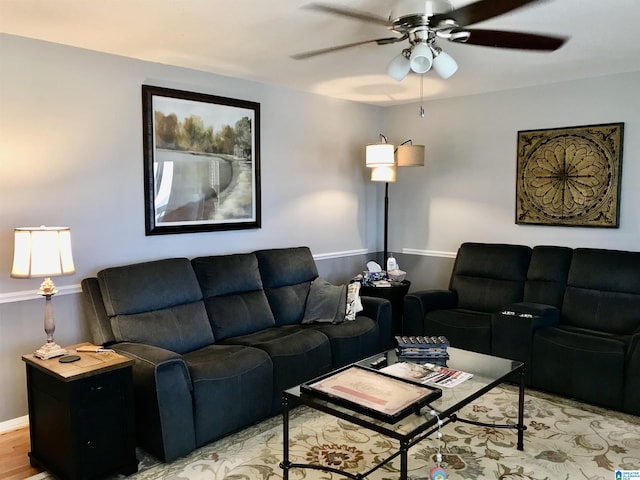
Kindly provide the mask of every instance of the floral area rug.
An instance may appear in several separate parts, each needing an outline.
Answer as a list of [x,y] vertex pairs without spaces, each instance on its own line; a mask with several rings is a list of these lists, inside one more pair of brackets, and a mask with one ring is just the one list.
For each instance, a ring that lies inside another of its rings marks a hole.
[[[457,422],[444,426],[441,447],[443,466],[449,472],[449,479],[552,480],[615,480],[615,470],[640,470],[640,418],[587,405],[528,389],[525,401],[525,450],[517,451],[517,430],[483,427]],[[279,416],[210,444],[171,464],[157,464],[147,457],[141,466],[144,470],[129,478],[139,480],[165,479],[174,480],[274,480],[282,478],[282,425]],[[397,450],[397,441],[305,407],[292,410],[290,424],[290,460],[295,463],[312,463],[326,465],[356,474],[364,471]],[[515,423],[517,418],[517,387],[506,385],[493,390],[462,410],[459,417],[488,423]],[[415,479],[426,479],[434,466],[438,443],[436,439],[427,439],[409,450],[409,475]],[[336,474],[306,469],[291,469],[288,477],[293,480],[336,480],[344,477]],[[369,478],[383,480],[399,479],[399,458],[375,472]]]

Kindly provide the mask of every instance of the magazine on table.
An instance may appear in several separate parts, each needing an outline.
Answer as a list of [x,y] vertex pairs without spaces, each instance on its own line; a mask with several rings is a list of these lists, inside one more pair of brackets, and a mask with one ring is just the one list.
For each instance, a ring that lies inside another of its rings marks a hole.
[[384,373],[403,378],[419,383],[436,385],[440,387],[452,388],[460,384],[473,376],[473,374],[443,366],[427,363],[397,362],[381,369]]

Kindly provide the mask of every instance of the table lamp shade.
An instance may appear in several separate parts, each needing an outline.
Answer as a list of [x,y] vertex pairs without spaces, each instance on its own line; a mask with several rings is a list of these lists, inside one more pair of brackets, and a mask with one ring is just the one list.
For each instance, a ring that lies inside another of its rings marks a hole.
[[72,256],[70,232],[68,227],[41,227],[16,228],[14,232],[14,256],[11,277],[17,278],[46,277],[74,274],[75,270]]

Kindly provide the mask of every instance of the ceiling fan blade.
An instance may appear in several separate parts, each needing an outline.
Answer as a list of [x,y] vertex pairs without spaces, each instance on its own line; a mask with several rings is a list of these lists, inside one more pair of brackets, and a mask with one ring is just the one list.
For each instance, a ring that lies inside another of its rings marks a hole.
[[305,59],[324,54],[370,43],[376,43],[379,45],[384,45],[398,42],[406,39],[408,35],[398,37],[391,37],[355,42],[347,44],[320,49],[299,54],[291,55],[291,59],[300,60]]
[[363,21],[389,27],[390,23],[388,19],[372,14],[353,9],[328,4],[320,3],[311,3],[301,8],[309,9],[342,16],[349,18]]
[[437,14],[430,17],[429,22],[431,27],[436,27],[443,21],[452,19],[461,27],[481,22],[506,13],[531,3],[541,1],[539,0],[512,0],[508,1],[502,0],[478,0],[478,1],[443,14]]
[[502,48],[548,51],[553,51],[561,47],[569,38],[564,37],[552,36],[529,33],[474,29],[458,30],[470,34],[467,40],[460,40],[464,43],[483,46]]

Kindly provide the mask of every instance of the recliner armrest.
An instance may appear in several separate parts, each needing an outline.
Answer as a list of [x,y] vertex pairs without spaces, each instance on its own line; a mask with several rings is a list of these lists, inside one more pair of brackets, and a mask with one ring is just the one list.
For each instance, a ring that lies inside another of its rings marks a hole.
[[187,367],[181,355],[152,345],[124,342],[111,345],[112,349],[134,360],[133,375],[137,437],[140,445],[153,455],[168,463],[196,449],[195,430],[193,423],[193,407],[191,378]]
[[403,326],[402,331],[404,335],[424,335],[424,319],[427,314],[432,311],[445,309],[456,308],[458,299],[456,292],[448,290],[423,290],[425,291],[411,292],[405,296],[403,302]]
[[530,385],[532,377],[532,356],[533,340],[536,330],[542,328],[559,324],[560,312],[558,308],[548,305],[524,302],[507,305],[502,311],[493,313],[491,319],[491,351],[492,355],[520,361],[526,365],[525,382]]

